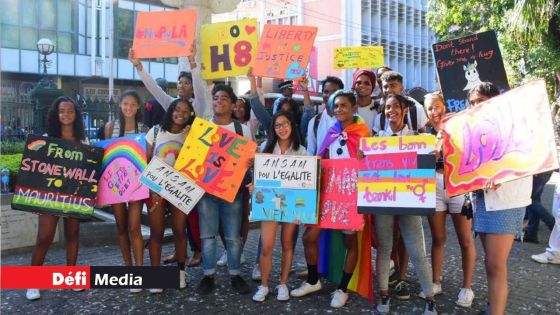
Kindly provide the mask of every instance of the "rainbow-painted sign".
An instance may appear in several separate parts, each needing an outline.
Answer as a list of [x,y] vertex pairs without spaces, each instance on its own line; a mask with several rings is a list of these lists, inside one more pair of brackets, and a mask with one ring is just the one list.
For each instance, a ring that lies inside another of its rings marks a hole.
[[141,200],[148,198],[149,194],[148,188],[142,185],[139,181],[141,174],[147,165],[147,160],[145,134],[141,133],[97,142],[94,144],[105,149],[102,165],[102,175],[99,183],[99,187],[97,205],[107,205],[125,202]]
[[540,80],[522,86],[495,97],[474,108],[456,114],[445,120],[444,128],[445,176],[447,194],[452,196],[479,189],[490,179],[499,184],[523,177],[556,169],[559,167],[553,128],[545,82]]
[[101,162],[103,153],[102,149],[80,143],[63,140],[58,138],[29,135],[26,144],[23,155],[12,202],[12,208],[19,210],[44,213],[77,218],[89,218],[93,213],[101,170]]
[[436,192],[435,157],[435,146],[436,138],[432,135],[420,135],[416,136],[360,138],[360,149],[366,157],[360,161],[360,171],[358,177],[358,212],[366,214],[417,215],[429,215],[435,211]]
[[196,118],[193,123],[188,135],[175,164],[175,168],[192,180],[206,192],[232,203],[235,198],[248,168],[249,160],[254,157],[257,145],[252,141],[235,133],[201,118]]

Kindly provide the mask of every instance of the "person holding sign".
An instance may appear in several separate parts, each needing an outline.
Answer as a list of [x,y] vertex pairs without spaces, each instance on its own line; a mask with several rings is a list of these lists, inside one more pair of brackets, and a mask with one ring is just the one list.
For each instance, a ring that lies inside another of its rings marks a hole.
[[[154,156],[159,157],[169,165],[173,166],[177,157],[186,138],[186,134],[194,118],[194,111],[192,105],[186,100],[177,99],[171,103],[164,117],[161,125],[157,125],[151,128],[147,134],[146,139],[148,144],[149,160]],[[149,253],[152,266],[160,266],[162,243],[165,226],[164,227],[166,201],[154,192],[150,191],[150,196],[154,205],[149,209],[150,231]],[[178,266],[180,270],[180,289],[186,288],[185,258],[187,237],[185,232],[185,228],[187,217],[185,213],[173,205],[168,204],[171,211],[172,228],[174,236],[176,258]],[[157,289],[150,289],[150,293],[160,293],[164,290],[155,288]]]
[[[289,273],[291,269],[294,252],[294,243],[297,236],[297,223],[292,223],[269,221],[261,221],[261,234],[260,239],[262,243],[262,248],[259,263],[261,271],[261,284],[252,299],[257,302],[263,302],[269,292],[269,278],[272,267],[272,252],[274,247],[278,225],[282,226],[281,236],[282,250],[282,258],[280,283],[277,287],[277,300],[281,301],[285,301],[289,300],[289,291],[287,285]],[[272,123],[269,128],[268,137],[267,141],[262,145],[264,153],[292,155],[307,155],[306,150],[300,143],[300,138],[294,128],[296,124],[292,114],[286,111],[280,110],[273,116]]]
[[[432,127],[428,129],[430,133],[437,136],[438,140],[436,147],[436,213],[428,217],[432,238],[432,247],[431,251],[432,263],[432,270],[434,285],[434,295],[442,294],[441,279],[442,267],[444,259],[444,254],[446,238],[446,213],[450,212],[461,249],[462,258],[463,280],[463,285],[459,293],[456,304],[463,307],[470,307],[474,298],[474,294],[471,288],[476,260],[476,251],[473,240],[471,235],[472,223],[466,216],[460,215],[466,198],[462,195],[447,198],[444,183],[444,169],[442,144],[443,146],[442,120],[446,112],[444,100],[440,92],[426,94],[424,104]],[[423,299],[426,295],[422,291],[419,295]]]
[[[377,306],[377,312],[384,314],[388,314],[390,309],[389,284],[390,260],[391,251],[393,244],[393,232],[394,220],[398,217],[398,223],[405,246],[409,253],[416,271],[420,284],[425,295],[426,303],[424,313],[426,315],[437,314],[433,294],[433,286],[429,263],[425,254],[425,248],[422,221],[421,216],[403,215],[385,215],[377,214],[374,221],[377,245],[377,271],[378,283],[381,296],[381,302]],[[383,130],[379,131],[378,136],[398,136],[415,135],[414,131],[410,130],[406,122],[409,107],[407,98],[398,94],[388,94],[385,99],[384,114],[387,118],[387,127]],[[403,280],[399,280],[395,286],[395,291],[406,291],[407,283]]]
[[[507,265],[510,251],[516,234],[520,235],[522,231],[523,220],[525,212],[525,207],[531,204],[532,175],[501,184],[497,184],[491,179],[486,182],[484,189],[473,192],[474,215],[473,220],[473,231],[479,235],[485,254],[485,264],[488,286],[488,302],[486,314],[505,314],[508,294]],[[471,89],[468,93],[469,106],[474,107],[487,100],[500,94],[498,90],[492,83],[482,82]],[[453,137],[456,135],[447,135]]]
[[[131,245],[134,256],[135,266],[143,266],[143,238],[141,232],[141,214],[143,205],[143,201],[132,201],[127,203],[112,204],[112,209],[115,217],[118,233],[120,249],[126,266],[132,266]],[[119,111],[117,120],[110,122],[105,125],[105,139],[115,138],[139,133],[147,131],[142,122],[142,112],[140,109],[141,99],[137,92],[130,90],[124,92],[121,97],[119,103]],[[129,291],[136,294],[143,289],[133,288]]]
[[[360,137],[367,137],[371,135],[369,128],[356,113],[358,109],[354,93],[350,91],[338,90],[331,95],[328,102],[331,110],[335,115],[337,122],[329,130],[318,152],[319,156],[332,159],[349,158],[358,158],[358,143]],[[298,288],[291,291],[291,296],[300,297],[319,290],[322,288],[318,272],[318,242],[321,229],[316,227],[308,227],[303,235],[304,248],[308,270],[308,279]],[[356,231],[344,230],[344,242],[346,247],[345,260],[341,280],[331,300],[331,307],[339,308],[345,305],[348,299],[347,288],[358,262],[358,235]],[[367,242],[371,241],[370,223],[366,221],[362,235],[362,241]]]
[[[187,72],[182,71],[177,80],[177,98],[188,100],[192,103],[197,116],[208,120],[212,118],[212,113],[211,109],[207,104],[207,89],[199,84],[199,80],[193,80],[193,76],[197,78],[201,76],[200,70],[195,61],[196,47],[193,42],[192,54],[188,58],[192,74]],[[129,61],[135,66],[140,77],[146,88],[162,106],[165,111],[176,98],[169,95],[159,86],[152,76],[149,75],[145,70],[140,59],[136,58],[133,50],[130,48],[128,57]],[[193,96],[196,95],[196,100]]]
[[[244,279],[240,277],[241,237],[242,207],[243,191],[239,190],[233,202],[228,202],[213,195],[206,193],[198,203],[199,219],[202,247],[202,259],[204,276],[197,288],[197,292],[202,295],[209,295],[215,288],[216,257],[218,232],[221,221],[226,241],[227,260],[232,287],[240,294],[246,294],[251,291]],[[232,119],[233,104],[238,100],[231,87],[224,85],[216,85],[213,90],[213,101],[212,106],[214,114],[213,122],[221,127],[252,140],[251,132],[248,127]]]
[[[48,113],[47,120],[47,136],[54,137],[70,141],[81,142],[87,144],[81,111],[75,102],[71,99],[67,97],[61,96],[54,100]],[[49,248],[53,241],[58,223],[59,217],[54,215],[46,214],[39,214],[38,230],[36,244],[32,253],[31,266],[42,266]],[[79,242],[79,219],[73,218],[63,218],[64,225],[68,266],[75,266],[77,261]],[[36,300],[40,298],[40,291],[37,289],[28,289],[25,297],[29,300]]]

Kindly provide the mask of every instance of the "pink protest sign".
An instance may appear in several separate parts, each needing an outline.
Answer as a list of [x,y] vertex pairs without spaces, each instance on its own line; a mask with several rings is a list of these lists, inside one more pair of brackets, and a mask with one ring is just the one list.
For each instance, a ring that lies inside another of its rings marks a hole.
[[444,120],[445,181],[448,195],[453,196],[480,189],[491,178],[497,184],[559,168],[552,122],[545,83],[542,79],[514,89],[491,99],[474,108],[456,114]]
[[259,76],[286,79],[294,79],[303,75],[306,69],[318,28],[309,26],[281,25],[265,24],[263,31],[259,40],[259,44],[255,60],[253,64],[253,74]]
[[96,142],[95,146],[101,147],[105,149],[102,164],[102,174],[98,186],[97,205],[107,205],[132,201],[142,200],[148,198],[149,192],[148,188],[139,182],[141,174],[147,165],[146,145],[145,134],[142,133],[133,135]]
[[362,214],[358,214],[356,202],[357,194],[357,179],[359,168],[359,164],[357,159],[339,159],[333,160],[324,158],[321,162],[321,180],[320,201],[319,222],[318,227],[328,229],[363,230],[364,219]]

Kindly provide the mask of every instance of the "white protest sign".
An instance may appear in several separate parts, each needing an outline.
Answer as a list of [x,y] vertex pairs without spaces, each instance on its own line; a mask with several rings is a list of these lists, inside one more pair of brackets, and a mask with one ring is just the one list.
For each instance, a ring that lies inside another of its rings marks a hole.
[[254,165],[254,178],[255,186],[281,188],[306,189],[317,190],[318,157],[314,156],[296,156],[284,155],[256,154]]
[[185,176],[159,158],[154,156],[151,161],[142,173],[140,178],[140,182],[185,213],[188,214],[202,197],[205,191]]

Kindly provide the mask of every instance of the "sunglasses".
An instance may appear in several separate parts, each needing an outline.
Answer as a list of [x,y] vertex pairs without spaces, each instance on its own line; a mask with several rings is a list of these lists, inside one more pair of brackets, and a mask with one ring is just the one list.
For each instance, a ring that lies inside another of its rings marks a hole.
[[345,139],[341,139],[339,142],[340,147],[336,150],[336,152],[339,156],[340,155],[344,152],[343,151],[342,147],[346,145],[347,140]]

